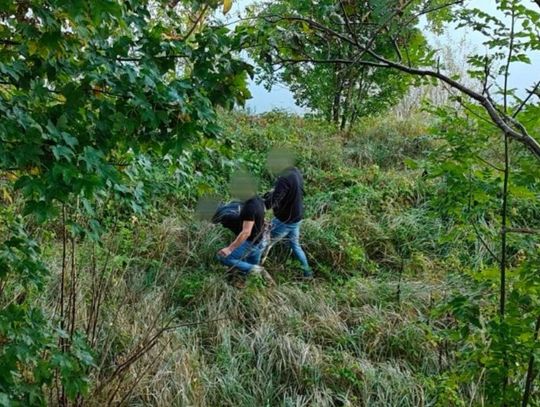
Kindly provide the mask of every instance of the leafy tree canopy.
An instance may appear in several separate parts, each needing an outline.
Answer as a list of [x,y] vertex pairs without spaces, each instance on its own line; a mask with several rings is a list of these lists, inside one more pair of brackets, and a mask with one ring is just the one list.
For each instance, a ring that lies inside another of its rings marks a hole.
[[235,103],[242,103],[250,95],[245,85],[249,67],[234,54],[241,46],[242,38],[221,27],[213,28],[204,23],[204,17],[217,3],[186,2],[174,5],[164,1],[115,0],[82,1],[37,1],[4,2],[0,16],[0,81],[0,170],[18,171],[22,175],[16,184],[28,200],[27,211],[42,219],[47,219],[55,201],[66,202],[73,194],[91,198],[100,189],[112,186],[119,194],[130,194],[122,185],[122,175],[115,164],[124,163],[128,152],[159,151],[163,154],[181,149],[184,145],[202,135],[214,137],[219,133],[213,110],[215,106],[231,107]]
[[346,2],[330,0],[315,2],[300,0],[263,3],[254,13],[258,16],[258,33],[267,40],[257,42],[259,46],[250,52],[261,68],[262,77],[270,86],[273,80],[281,80],[289,85],[295,96],[296,101],[342,126],[352,122],[359,116],[380,112],[396,102],[408,88],[410,80],[399,72],[380,70],[374,66],[351,63],[356,53],[355,44],[344,41],[338,33],[360,38],[373,38],[371,46],[381,55],[392,56],[404,46],[407,50],[406,57],[415,61],[424,57],[428,50],[427,44],[421,32],[411,24],[402,26],[391,31],[379,29],[387,17],[385,2]]
[[[284,79],[298,78],[307,72],[305,68],[294,76],[285,74],[294,70],[290,65],[304,64],[310,68],[316,64],[332,65],[339,68],[346,66],[359,72],[365,69],[379,68],[409,74],[417,81],[426,82],[439,80],[452,89],[482,106],[488,119],[505,134],[528,147],[536,156],[540,158],[540,145],[529,127],[515,119],[524,109],[536,108],[530,97],[537,94],[540,82],[532,83],[525,99],[522,93],[508,88],[509,66],[516,62],[531,63],[526,53],[540,49],[537,28],[540,14],[534,4],[524,5],[516,1],[497,1],[498,14],[489,14],[462,1],[426,0],[369,0],[371,1],[285,2],[283,7],[267,2],[256,15],[257,24],[256,30],[261,46],[257,60],[262,65],[266,75],[273,75],[277,68],[286,66]],[[436,51],[428,48],[417,27],[424,16],[435,32],[440,32],[446,24],[452,23],[454,27],[470,27],[484,36],[487,53],[482,55],[469,55],[469,62],[473,68],[470,74],[484,86],[480,89],[473,89],[461,83],[460,79],[447,72]]]
[[[222,6],[226,13],[232,2],[133,0],[29,0],[21,1],[1,0],[0,5],[0,174],[9,178],[25,205],[25,214],[41,222],[53,219],[61,213],[65,248],[67,224],[71,239],[85,233],[98,240],[100,223],[94,213],[96,202],[105,198],[124,202],[138,211],[145,197],[143,186],[127,168],[144,152],[162,157],[166,154],[175,156],[189,143],[204,138],[219,138],[215,107],[230,108],[250,97],[245,82],[252,69],[237,55],[246,37],[212,22],[212,11]],[[48,270],[42,262],[38,245],[25,228],[26,224],[11,207],[0,210],[0,344],[0,405],[44,405],[43,384],[50,384],[57,373],[63,387],[59,402],[65,404],[67,398],[74,399],[87,389],[86,371],[94,363],[85,346],[85,340],[64,325],[62,299],[60,322],[47,320],[40,309],[29,300],[38,296]],[[76,208],[91,220],[83,226],[66,222],[65,208]],[[63,266],[61,291],[63,296],[64,270]]]

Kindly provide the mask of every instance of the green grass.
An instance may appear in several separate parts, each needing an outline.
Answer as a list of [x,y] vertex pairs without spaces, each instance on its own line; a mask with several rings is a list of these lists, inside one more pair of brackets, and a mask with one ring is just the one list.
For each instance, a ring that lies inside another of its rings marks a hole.
[[[86,403],[97,406],[112,401],[131,405],[228,406],[412,406],[444,405],[430,377],[444,374],[453,357],[442,348],[439,333],[448,320],[434,312],[452,290],[468,290],[464,281],[453,278],[467,260],[486,256],[480,249],[473,249],[458,233],[454,239],[446,238],[453,225],[439,215],[430,204],[438,185],[405,165],[405,160],[420,158],[429,145],[418,117],[405,121],[367,119],[349,134],[341,134],[322,122],[274,113],[254,118],[239,114],[222,118],[234,154],[263,179],[263,189],[272,184],[262,159],[273,144],[287,144],[299,153],[299,165],[306,175],[306,219],[302,227],[302,241],[317,274],[313,283],[296,282],[301,271],[284,247],[276,247],[265,264],[278,283],[277,288],[267,287],[261,279],[252,279],[241,292],[225,282],[224,269],[215,261],[215,253],[232,237],[218,227],[196,220],[181,196],[167,195],[167,205],[158,205],[160,210],[135,222],[121,222],[103,238],[100,246],[80,242],[77,289],[79,329],[85,327],[96,282],[102,281],[102,304],[93,344],[97,365],[90,373],[91,387]],[[60,252],[57,241],[48,252],[51,267],[55,270],[43,302],[53,312],[59,282]],[[119,374],[113,372],[153,338],[163,326],[169,327],[154,340],[151,348]],[[469,385],[464,385],[459,397],[466,401]],[[224,185],[228,173],[220,174]]]

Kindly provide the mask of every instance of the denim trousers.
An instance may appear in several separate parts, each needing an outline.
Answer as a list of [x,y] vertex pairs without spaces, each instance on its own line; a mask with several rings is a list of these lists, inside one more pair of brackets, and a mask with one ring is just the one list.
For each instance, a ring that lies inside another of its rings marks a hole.
[[246,240],[227,256],[218,255],[218,258],[221,263],[228,266],[237,268],[241,273],[245,275],[249,274],[254,266],[259,264],[264,247],[263,241],[254,244],[253,242]]
[[305,274],[311,274],[311,270],[306,255],[299,242],[300,228],[300,222],[292,223],[291,224],[285,223],[274,217],[271,224],[270,241],[270,246],[272,246],[280,240],[284,240],[288,243],[294,254],[301,264]]

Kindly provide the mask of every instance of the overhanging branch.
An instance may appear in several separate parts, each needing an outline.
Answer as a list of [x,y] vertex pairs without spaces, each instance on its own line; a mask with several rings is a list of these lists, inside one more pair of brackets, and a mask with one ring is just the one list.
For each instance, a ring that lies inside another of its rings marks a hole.
[[[486,96],[480,94],[451,78],[439,72],[427,69],[422,69],[404,65],[398,62],[389,60],[377,54],[371,50],[367,50],[368,54],[378,61],[390,68],[394,68],[403,72],[418,76],[426,76],[435,78],[458,90],[479,103],[485,109],[492,120],[503,132],[513,139],[523,144],[540,160],[540,145],[536,139],[529,135],[524,127],[520,125],[520,131],[515,130],[507,122],[512,118],[501,115],[496,108]],[[515,126],[515,121],[512,121]]]
[[[406,73],[417,76],[434,78],[446,84],[473,99],[483,107],[492,121],[504,134],[526,146],[536,157],[540,160],[540,143],[528,133],[525,127],[511,116],[498,110],[497,106],[487,95],[477,92],[437,70],[411,66],[384,57],[372,50],[372,46],[378,33],[385,29],[391,19],[410,5],[411,1],[407,0],[391,14],[390,18],[383,22],[370,38],[365,41],[365,45],[361,44],[358,38],[350,28],[350,21],[347,21],[348,33],[339,32],[325,25],[306,17],[298,16],[281,16],[271,15],[261,16],[264,20],[275,23],[281,21],[301,22],[309,25],[312,29],[317,30],[338,40],[344,42],[360,50],[353,61],[336,60],[333,63],[346,63],[350,65],[356,64],[397,70]],[[296,60],[288,60],[289,63],[311,62],[316,63],[332,63],[332,60],[327,59],[319,60],[315,58],[303,58]],[[446,8],[461,3],[461,0],[445,4]],[[534,0],[540,5],[540,0]],[[348,20],[346,13],[344,17]],[[365,56],[371,57],[367,60]]]
[[[311,63],[320,64],[339,64],[352,65],[356,64],[356,61],[344,59],[335,58],[331,59],[303,58],[282,58],[278,56],[277,58],[279,62],[273,65],[289,63],[287,64]],[[362,61],[362,65],[383,68],[387,66],[376,62],[368,61]]]

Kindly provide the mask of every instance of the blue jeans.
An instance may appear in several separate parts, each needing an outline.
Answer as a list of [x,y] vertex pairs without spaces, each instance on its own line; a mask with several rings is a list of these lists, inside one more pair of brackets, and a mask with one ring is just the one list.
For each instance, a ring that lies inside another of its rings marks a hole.
[[264,246],[262,241],[256,244],[246,240],[226,257],[218,254],[218,258],[221,263],[228,266],[237,268],[244,275],[249,274],[254,266],[259,264]]
[[296,258],[300,261],[305,275],[307,276],[312,274],[306,255],[301,246],[299,241],[300,229],[300,222],[288,224],[283,222],[276,218],[274,218],[271,223],[270,242],[270,246],[272,246],[280,240],[286,239]]

